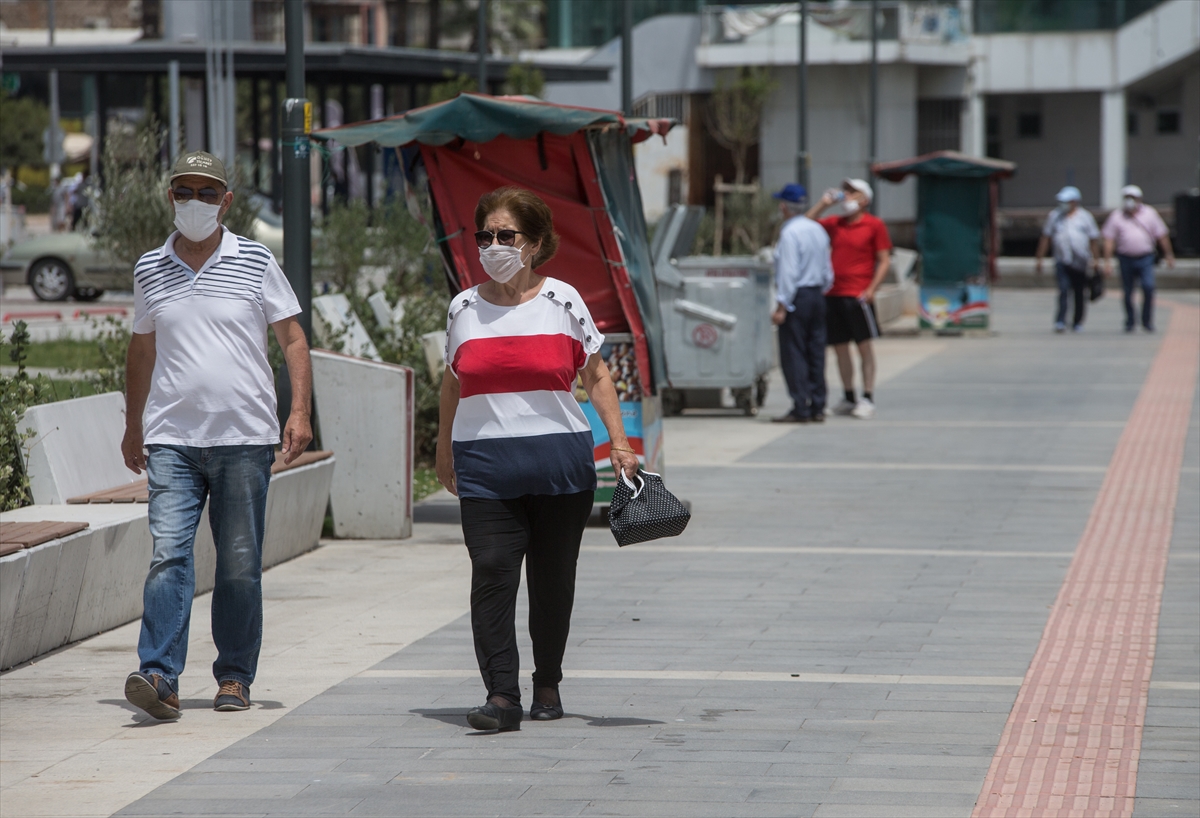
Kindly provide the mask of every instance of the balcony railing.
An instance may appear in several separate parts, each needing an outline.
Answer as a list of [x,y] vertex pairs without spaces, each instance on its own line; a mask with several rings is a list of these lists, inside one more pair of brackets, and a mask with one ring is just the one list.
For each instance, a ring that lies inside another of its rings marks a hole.
[[[969,34],[969,27],[961,14],[956,0],[924,0],[920,2],[904,2],[900,0],[882,0],[878,4],[878,36],[880,40],[920,43],[940,43],[961,41]],[[800,3],[728,7],[708,7],[703,11],[702,44],[709,45],[741,43],[757,32],[776,24],[796,26],[798,18]],[[870,40],[871,4],[865,0],[850,3],[808,2],[809,24],[821,26],[833,31],[836,37],[855,42]]]

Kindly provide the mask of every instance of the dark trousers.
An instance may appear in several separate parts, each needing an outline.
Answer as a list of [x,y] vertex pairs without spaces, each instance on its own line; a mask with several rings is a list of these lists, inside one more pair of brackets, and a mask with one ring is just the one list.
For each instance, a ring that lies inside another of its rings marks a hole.
[[1126,316],[1125,329],[1132,330],[1136,325],[1136,313],[1133,300],[1133,293],[1136,286],[1140,285],[1143,294],[1141,315],[1142,325],[1148,330],[1154,328],[1154,311],[1155,277],[1154,267],[1155,255],[1151,253],[1144,256],[1135,257],[1129,256],[1118,256],[1124,296],[1124,305]]
[[1056,323],[1065,323],[1067,311],[1069,294],[1073,292],[1074,296],[1074,304],[1073,327],[1079,327],[1084,323],[1088,299],[1089,279],[1087,271],[1068,267],[1060,262],[1056,262],[1056,275],[1059,292],[1056,319]]
[[827,399],[827,391],[825,375],[826,339],[826,306],[825,299],[819,287],[802,287],[797,290],[793,303],[794,310],[788,313],[783,323],[778,329],[781,367],[793,405],[791,414],[800,417],[812,417],[824,413]]
[[529,629],[533,650],[535,687],[556,687],[562,678],[562,666],[573,604],[577,560],[583,531],[593,504],[593,491],[564,495],[527,495],[516,499],[494,500],[466,498],[460,500],[463,533],[472,564],[471,621],[478,663],[488,696],[500,695],[515,704],[521,701],[515,610],[523,558],[525,562],[529,601]]

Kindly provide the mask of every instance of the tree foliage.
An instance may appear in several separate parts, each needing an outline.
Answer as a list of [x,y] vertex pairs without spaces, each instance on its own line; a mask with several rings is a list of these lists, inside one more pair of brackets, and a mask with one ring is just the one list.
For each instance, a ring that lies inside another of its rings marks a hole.
[[43,134],[49,124],[49,112],[46,106],[31,97],[14,98],[5,90],[0,90],[0,168],[14,168],[22,166],[42,167],[45,163],[43,157],[44,139]]
[[0,375],[0,480],[0,512],[32,504],[28,476],[25,469],[23,453],[31,437],[21,422],[27,409],[32,406],[50,402],[56,399],[53,385],[45,375],[30,377],[25,366],[30,339],[26,323],[18,320],[14,323],[11,335],[7,342],[10,361],[16,365],[16,373],[11,376]]
[[506,95],[523,95],[541,98],[544,92],[545,80],[544,75],[539,69],[528,63],[516,62],[511,65],[507,72],[503,90]]
[[444,72],[445,81],[433,84],[430,89],[429,105],[453,99],[463,92],[472,92],[478,90],[478,83],[477,79],[461,73],[456,75],[448,70]]
[[707,126],[716,141],[732,153],[736,175],[734,182],[739,185],[746,182],[746,161],[748,149],[759,142],[762,108],[776,86],[767,67],[742,66],[720,74],[708,105]]
[[[103,160],[104,184],[96,196],[90,213],[91,225],[98,247],[119,261],[132,265],[145,253],[161,246],[174,229],[172,210],[168,200],[169,171],[164,160],[165,135],[157,121],[152,118],[128,135],[111,134],[106,141]],[[239,189],[237,175],[232,182],[235,192],[233,204],[223,219],[223,224],[233,233],[252,239],[257,208],[246,189]]]

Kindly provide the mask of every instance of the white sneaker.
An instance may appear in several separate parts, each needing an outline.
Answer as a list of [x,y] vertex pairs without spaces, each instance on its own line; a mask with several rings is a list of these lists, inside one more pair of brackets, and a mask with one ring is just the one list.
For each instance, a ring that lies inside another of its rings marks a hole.
[[872,401],[864,397],[858,400],[851,412],[853,417],[864,420],[872,418],[875,412],[875,407]]
[[850,416],[855,408],[856,404],[844,398],[833,408],[832,413],[839,416]]

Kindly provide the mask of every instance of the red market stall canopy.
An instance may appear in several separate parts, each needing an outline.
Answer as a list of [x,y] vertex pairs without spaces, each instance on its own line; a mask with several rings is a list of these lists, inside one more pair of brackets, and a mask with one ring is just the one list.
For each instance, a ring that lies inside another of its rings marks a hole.
[[558,105],[521,97],[497,97],[464,93],[454,99],[391,117],[316,131],[312,137],[351,147],[371,142],[401,150],[409,199],[427,197],[434,217],[432,226],[443,253],[452,287],[459,291],[486,281],[475,242],[474,212],[480,196],[502,186],[517,185],[539,194],[554,211],[554,228],[561,238],[558,254],[538,271],[568,282],[579,290],[602,333],[632,333],[643,385],[650,393],[667,384],[660,313],[631,145],[657,134],[664,137],[675,122],[663,119],[628,119],[615,112]]

